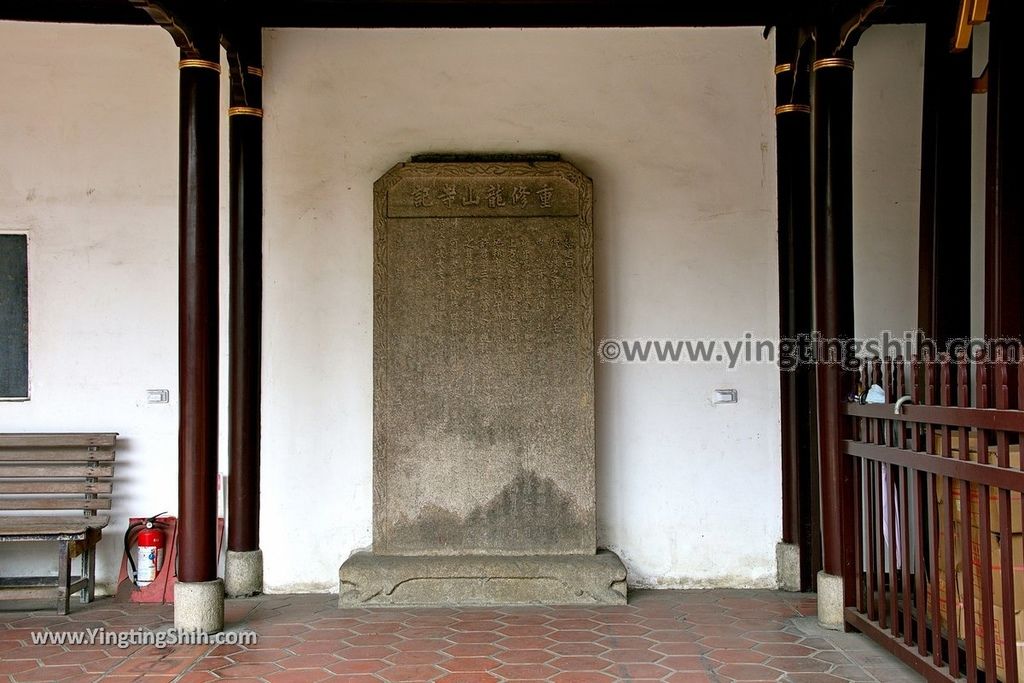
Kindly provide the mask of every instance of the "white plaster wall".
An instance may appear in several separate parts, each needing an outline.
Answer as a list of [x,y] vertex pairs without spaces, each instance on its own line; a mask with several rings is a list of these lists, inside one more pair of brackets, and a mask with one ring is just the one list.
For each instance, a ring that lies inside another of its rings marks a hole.
[[854,125],[854,251],[855,283],[855,334],[861,339],[878,337],[888,331],[898,338],[917,329],[918,263],[924,42],[924,27],[920,25],[874,26],[865,33],[855,50]]
[[[0,431],[114,431],[119,433],[112,521],[101,544],[97,568],[101,581],[112,585],[117,578],[127,517],[176,512],[177,408],[177,49],[164,31],[154,27],[108,27],[0,22],[0,89],[5,95],[0,121],[0,230],[23,230],[29,233],[30,401],[0,403]],[[0,544],[0,575],[56,571],[56,553],[53,544]],[[172,402],[162,405],[146,404],[146,389],[169,388]]]
[[[337,566],[351,550],[371,543],[371,181],[415,151],[558,151],[593,177],[595,186],[597,332],[599,337],[741,337],[744,331],[770,336],[778,325],[771,45],[751,30],[272,31],[266,35],[267,277],[265,442],[264,543],[268,584],[331,587]],[[604,365],[598,368],[599,540],[622,554],[634,585],[773,585],[775,544],[781,534],[777,373],[770,367]],[[709,394],[720,385],[739,388],[739,405],[712,408]]]
[[[354,550],[371,544],[371,189],[374,179],[413,153],[431,151],[558,151],[595,179],[597,337],[735,338],[776,335],[778,310],[774,161],[772,45],[751,28],[683,30],[498,30],[434,31],[284,30],[266,32],[266,221],[263,524],[267,587],[273,590],[337,590],[337,566]],[[169,406],[145,405],[145,388],[176,388],[176,50],[158,29],[0,24],[0,88],[6,99],[0,122],[0,228],[31,231],[32,401],[0,404],[0,430],[116,430],[122,436],[115,516],[176,510],[176,397]],[[598,367],[599,540],[623,555],[635,586],[770,586],[775,584],[774,547],[781,534],[778,378],[772,365],[600,365]],[[112,581],[120,551],[118,523],[102,545],[101,578]],[[0,573],[52,561],[37,553],[28,564],[1,546]],[[721,386],[739,389],[738,405],[712,407],[710,393]]]

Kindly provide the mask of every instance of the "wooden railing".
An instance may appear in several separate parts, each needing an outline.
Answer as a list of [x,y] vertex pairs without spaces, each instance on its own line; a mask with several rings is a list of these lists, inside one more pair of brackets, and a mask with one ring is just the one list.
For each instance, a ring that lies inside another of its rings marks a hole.
[[1020,453],[1024,422],[1024,364],[1006,362],[1000,353],[994,360],[941,357],[937,360],[872,360],[862,366],[859,379],[863,390],[876,383],[885,393],[885,404],[844,403],[844,456],[850,459],[854,528],[852,577],[856,595],[847,597],[846,622],[871,636],[931,681],[1024,681],[1017,641],[1024,641],[1024,512],[1021,503],[1024,481]]

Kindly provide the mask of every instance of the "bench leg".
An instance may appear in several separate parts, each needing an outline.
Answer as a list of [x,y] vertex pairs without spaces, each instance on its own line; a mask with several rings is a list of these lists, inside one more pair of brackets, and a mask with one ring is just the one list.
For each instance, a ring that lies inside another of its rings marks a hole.
[[87,586],[80,591],[80,598],[82,603],[90,603],[94,600],[95,594],[95,544],[87,543],[86,549],[82,557],[82,576],[87,578]]
[[58,569],[57,594],[57,615],[66,615],[69,610],[70,568],[71,562],[69,550],[69,542],[63,539],[59,544]]

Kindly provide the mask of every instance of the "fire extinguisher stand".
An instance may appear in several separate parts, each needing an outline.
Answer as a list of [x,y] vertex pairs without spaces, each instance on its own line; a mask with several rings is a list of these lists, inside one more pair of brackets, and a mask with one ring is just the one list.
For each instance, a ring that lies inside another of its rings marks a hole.
[[[127,601],[137,603],[158,603],[169,604],[173,602],[177,548],[177,517],[163,516],[152,519],[159,525],[163,535],[164,551],[163,562],[152,581],[144,586],[137,586],[129,575],[127,549],[123,557],[119,574],[117,597],[119,601]],[[129,518],[129,526],[144,524],[150,518]],[[143,530],[140,535],[147,532]]]
[[[152,519],[161,526],[164,537],[164,557],[162,566],[152,583],[142,587],[137,586],[129,574],[127,555],[123,555],[119,575],[116,600],[120,602],[174,604],[174,587],[177,576],[177,518],[172,516],[161,516],[154,518],[129,518],[129,526],[136,524],[144,525],[147,520]],[[217,552],[218,558],[222,552],[224,532],[224,517],[218,517],[216,534]]]

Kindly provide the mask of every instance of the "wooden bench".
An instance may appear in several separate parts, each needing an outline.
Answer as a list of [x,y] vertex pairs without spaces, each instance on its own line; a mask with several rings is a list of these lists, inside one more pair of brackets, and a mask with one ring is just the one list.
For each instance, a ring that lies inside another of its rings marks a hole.
[[[116,433],[84,434],[0,434],[0,543],[23,541],[54,541],[58,543],[58,573],[56,577],[0,577],[0,599],[56,599],[57,614],[67,614],[71,593],[80,590],[82,602],[92,602],[95,591],[95,547],[110,516],[97,512],[110,510]],[[81,576],[71,576],[71,561],[80,555],[82,569]]]

